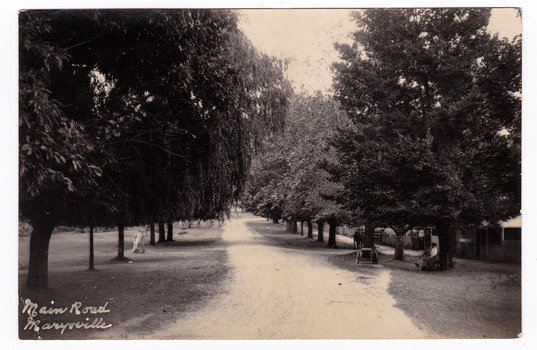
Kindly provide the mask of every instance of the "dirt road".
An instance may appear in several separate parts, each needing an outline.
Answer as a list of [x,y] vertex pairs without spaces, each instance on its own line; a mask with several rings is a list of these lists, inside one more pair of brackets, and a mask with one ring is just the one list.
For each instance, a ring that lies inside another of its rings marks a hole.
[[264,220],[251,216],[245,216],[226,222],[223,238],[232,272],[224,287],[225,292],[209,301],[203,308],[185,315],[164,329],[154,332],[150,338],[157,339],[311,339],[402,338],[426,338],[431,336],[417,326],[401,311],[394,307],[394,299],[388,294],[389,272],[380,270],[376,278],[340,269],[328,263],[315,252],[276,247],[271,245],[268,239],[255,232],[251,232],[244,223],[249,220]]

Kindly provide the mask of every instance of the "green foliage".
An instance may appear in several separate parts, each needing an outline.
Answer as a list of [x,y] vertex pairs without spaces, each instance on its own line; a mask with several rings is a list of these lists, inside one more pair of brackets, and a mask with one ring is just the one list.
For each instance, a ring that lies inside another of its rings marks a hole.
[[521,56],[520,37],[511,42],[490,36],[486,31],[490,11],[486,9],[405,9],[401,10],[366,10],[355,15],[358,25],[354,45],[337,45],[343,61],[334,65],[336,97],[353,121],[355,127],[341,132],[336,142],[345,175],[344,179],[349,208],[367,223],[393,226],[446,224],[458,222],[475,224],[484,219],[498,219],[517,214],[520,210],[520,128]]

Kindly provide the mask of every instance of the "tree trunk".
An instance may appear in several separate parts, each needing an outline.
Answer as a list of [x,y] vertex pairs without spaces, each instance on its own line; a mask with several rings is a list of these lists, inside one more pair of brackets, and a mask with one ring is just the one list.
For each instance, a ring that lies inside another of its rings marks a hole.
[[436,223],[436,229],[439,239],[439,252],[444,253],[448,253],[450,257],[454,255],[452,241],[453,243],[452,236],[451,238],[452,233],[450,229],[450,222],[440,221]]
[[300,233],[302,237],[304,234],[304,221],[301,221],[300,229]]
[[124,227],[123,225],[119,225],[118,228],[118,253],[117,257],[113,259],[117,261],[128,260],[124,255]]
[[313,233],[312,224],[311,220],[308,220],[307,222],[308,232],[308,236],[306,237],[310,238],[313,238]]
[[92,271],[94,270],[94,230],[93,226],[90,225],[89,230],[90,251],[89,262],[89,270]]
[[30,255],[28,275],[26,285],[28,288],[35,289],[46,289],[49,287],[48,282],[48,255],[50,239],[55,226],[54,224],[47,222],[32,222],[31,223],[33,229],[30,240]]
[[169,222],[168,224],[167,222],[167,241],[173,241],[173,223]]
[[286,231],[288,232],[292,232],[292,222],[290,221],[286,221]]
[[480,259],[480,246],[481,242],[480,239],[480,231],[477,229],[475,229],[474,232],[475,241],[474,248],[475,255],[477,259]]
[[324,228],[324,222],[322,221],[317,221],[318,229],[318,234],[317,241],[320,242],[324,242],[324,232],[323,234]]
[[373,226],[366,225],[365,231],[364,233],[362,243],[363,241],[363,247],[366,248],[371,248],[374,244],[374,231],[375,227]]
[[276,217],[273,218],[273,223],[278,224],[279,219]]
[[294,234],[298,233],[298,228],[297,221],[293,220],[293,229],[292,233],[296,233]]
[[162,243],[166,241],[165,232],[165,227],[163,222],[159,222],[158,226],[159,234],[159,238],[158,243]]
[[150,225],[150,244],[151,246],[155,246],[156,245],[155,238],[155,225],[156,224],[152,223]]
[[330,220],[329,223],[329,238],[328,242],[327,247],[332,248],[337,248],[336,243],[336,234],[337,224],[335,220]]
[[397,260],[404,261],[404,233],[397,232],[396,239],[395,249],[394,253],[393,260]]

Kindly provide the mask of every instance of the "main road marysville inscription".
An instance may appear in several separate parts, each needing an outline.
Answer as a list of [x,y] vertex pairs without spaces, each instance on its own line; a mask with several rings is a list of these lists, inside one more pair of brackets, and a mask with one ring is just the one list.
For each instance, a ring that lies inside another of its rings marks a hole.
[[[106,329],[112,327],[112,324],[105,322],[100,315],[110,313],[110,309],[108,309],[108,301],[104,305],[96,306],[87,306],[78,301],[74,302],[70,305],[65,307],[60,307],[54,306],[54,301],[51,301],[51,305],[42,306],[28,298],[24,300],[21,298],[23,304],[22,313],[28,315],[27,322],[24,328],[25,331],[36,331],[38,334],[43,331],[59,330],[62,335],[68,329]],[[45,315],[50,316],[58,316],[58,320],[43,322],[40,318]],[[72,321],[72,317],[79,318],[78,320]],[[71,315],[68,322],[67,315]]]

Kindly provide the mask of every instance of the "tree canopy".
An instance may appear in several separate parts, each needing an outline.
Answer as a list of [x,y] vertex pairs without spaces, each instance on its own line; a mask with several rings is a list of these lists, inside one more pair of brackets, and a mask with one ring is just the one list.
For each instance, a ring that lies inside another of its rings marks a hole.
[[234,12],[225,10],[48,10],[21,12],[20,20],[20,214],[34,225],[46,221],[48,227],[62,223],[79,224],[133,224],[166,220],[222,217],[243,186],[253,152],[262,139],[282,128],[290,89],[283,76],[283,63],[258,52],[237,28],[237,17]]
[[368,224],[393,226],[399,233],[407,225],[432,225],[440,229],[456,223],[476,224],[485,219],[496,220],[518,214],[520,210],[520,136],[521,88],[521,41],[519,36],[511,41],[490,35],[486,30],[490,13],[488,9],[372,9],[354,13],[358,28],[352,45],[336,45],[342,60],[334,65],[336,98],[347,112],[355,126],[340,133],[336,142],[340,164],[346,167],[344,181],[350,209]]
[[288,221],[316,221],[321,224],[325,222],[342,223],[349,220],[348,213],[340,201],[340,193],[343,189],[340,183],[329,170],[338,168],[334,149],[329,142],[336,133],[338,127],[345,128],[351,124],[332,97],[317,95],[296,95],[291,101],[284,132],[280,135],[276,135],[270,140],[254,162],[243,200],[248,209],[260,215],[274,219],[282,218]]

